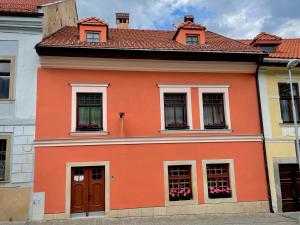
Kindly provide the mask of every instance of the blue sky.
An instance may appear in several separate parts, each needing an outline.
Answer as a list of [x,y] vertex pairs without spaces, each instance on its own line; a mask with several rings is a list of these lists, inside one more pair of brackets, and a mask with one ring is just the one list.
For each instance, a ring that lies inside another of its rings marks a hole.
[[183,20],[183,16],[187,14],[191,14],[195,16],[197,22],[207,26],[208,30],[214,31],[223,35],[235,38],[251,38],[263,31],[278,35],[284,37],[300,37],[300,0],[76,0],[80,18],[96,16],[109,22],[110,27],[115,27],[115,12],[126,12],[130,13],[130,28],[157,29],[174,29],[173,25]]

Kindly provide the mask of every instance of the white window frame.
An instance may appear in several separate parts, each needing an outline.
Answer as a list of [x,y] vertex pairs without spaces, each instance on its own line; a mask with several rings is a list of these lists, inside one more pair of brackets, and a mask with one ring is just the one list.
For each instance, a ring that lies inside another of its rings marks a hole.
[[[200,86],[199,89],[199,108],[200,114],[200,129],[203,130],[207,130],[209,129],[205,129],[204,123],[204,119],[203,100],[203,94],[208,93],[222,93],[224,96],[224,104],[225,122],[227,126],[227,130],[231,130],[232,129],[231,124],[230,112],[229,93],[229,86],[225,86],[224,85],[220,86]],[[221,132],[221,128],[216,130],[220,130]]]
[[[233,202],[237,202],[236,193],[235,171],[234,166],[234,160],[232,159],[222,159],[218,160],[203,160],[202,163],[203,178],[204,192],[204,203],[220,203]],[[230,186],[232,194],[232,197],[230,198],[219,198],[213,199],[209,198],[208,190],[207,173],[207,165],[209,165],[210,164],[229,164],[229,174]]]
[[[192,112],[191,93],[191,88],[181,87],[160,87],[160,107],[161,125],[161,131],[162,131],[166,130],[165,125],[165,117],[164,98],[164,94],[167,93],[174,93],[178,94],[181,93],[185,93],[187,97],[186,101],[187,113],[187,122],[189,127],[190,128],[186,130],[193,130]],[[180,131],[185,131],[183,130],[177,130]]]
[[[93,134],[97,134],[106,135],[108,131],[107,128],[107,90],[108,84],[70,84],[72,88],[72,94],[71,123],[71,135],[75,135],[86,134],[90,135]],[[102,95],[102,105],[103,115],[102,117],[103,129],[102,131],[94,132],[88,132],[76,131],[77,111],[77,93],[101,93]]]
[[[164,161],[164,181],[165,202],[165,206],[180,205],[197,205],[198,203],[198,188],[197,175],[197,171],[196,160],[190,160],[186,161]],[[171,166],[180,166],[183,165],[191,166],[191,170],[192,188],[193,199],[189,200],[175,201],[170,201],[169,198],[169,186],[168,167]]]

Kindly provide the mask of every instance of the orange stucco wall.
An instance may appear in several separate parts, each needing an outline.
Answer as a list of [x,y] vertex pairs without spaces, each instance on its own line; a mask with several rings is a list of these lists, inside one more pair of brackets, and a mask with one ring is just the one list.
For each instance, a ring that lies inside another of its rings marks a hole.
[[[231,119],[233,132],[228,135],[249,134],[260,135],[259,115],[256,88],[255,78],[254,74],[223,74],[201,73],[174,73],[140,72],[100,71],[78,70],[50,69],[40,69],[38,80],[37,111],[37,122],[36,139],[63,138],[70,138],[71,124],[71,89],[70,83],[109,83],[110,85],[107,90],[108,124],[109,137],[117,137],[121,135],[121,124],[119,116],[119,112],[126,112],[123,135],[126,137],[147,136],[160,136],[160,96],[157,84],[200,84],[207,85],[211,84],[230,85],[229,91]],[[193,129],[200,129],[200,122],[198,88],[192,88]]]
[[181,28],[178,33],[176,37],[176,41],[180,43],[185,45],[186,43],[186,35],[199,35],[199,44],[205,44],[206,42],[205,38],[206,40],[205,30],[199,30],[187,29],[183,29]]
[[65,211],[66,162],[81,162],[110,161],[110,174],[116,178],[110,180],[110,199],[111,209],[123,209],[141,207],[145,207],[164,206],[164,192],[163,161],[184,160],[196,160],[197,164],[199,203],[204,203],[204,198],[202,164],[202,160],[215,159],[234,159],[235,174],[237,197],[238,202],[257,201],[267,201],[267,196],[266,181],[264,173],[262,146],[261,143],[217,143],[213,144],[209,143],[195,144],[131,145],[109,146],[64,147],[36,148],[35,179],[35,183],[34,192],[46,192],[45,207],[45,213],[60,213]]
[[[36,147],[34,192],[45,192],[45,213],[60,213],[65,211],[66,163],[71,162],[83,162],[110,161],[110,174],[116,178],[111,180],[110,193],[111,209],[164,206],[164,194],[163,161],[196,160],[197,164],[199,203],[203,203],[204,199],[202,164],[202,160],[215,159],[234,159],[237,201],[252,201],[267,200],[267,192],[263,156],[262,142],[234,142],[232,143],[205,143],[171,144],[124,145],[102,146],[52,147]],[[96,138],[128,137],[140,137],[167,136],[160,133],[160,93],[157,84],[173,84],[230,85],[229,91],[232,131],[221,135],[261,135],[260,129],[255,74],[189,73],[146,72],[104,71],[90,70],[40,69],[38,77],[37,116],[36,139],[45,140],[49,139],[92,138],[88,136],[80,137],[70,136],[71,126],[71,88],[70,83],[110,83],[107,92],[108,129],[109,135]],[[198,88],[191,88],[192,101],[193,129],[200,129],[200,124]],[[119,112],[126,112],[123,132],[122,133]],[[205,134],[179,134],[180,136],[187,135],[211,135],[209,132]]]

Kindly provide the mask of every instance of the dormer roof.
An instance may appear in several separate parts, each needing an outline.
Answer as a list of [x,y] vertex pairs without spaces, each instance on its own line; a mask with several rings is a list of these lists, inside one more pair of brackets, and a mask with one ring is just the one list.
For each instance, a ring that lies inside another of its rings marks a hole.
[[193,22],[189,21],[181,23],[178,27],[178,29],[182,28],[187,29],[191,29],[202,30],[206,30],[206,27],[205,26],[201,24],[197,24]]
[[91,17],[83,19],[78,22],[78,25],[82,25],[95,26],[108,26],[109,24],[105,21],[99,18],[95,17]]
[[264,32],[262,32],[258,34],[253,40],[250,44],[252,45],[267,44],[280,44],[282,39],[281,37],[271,34]]

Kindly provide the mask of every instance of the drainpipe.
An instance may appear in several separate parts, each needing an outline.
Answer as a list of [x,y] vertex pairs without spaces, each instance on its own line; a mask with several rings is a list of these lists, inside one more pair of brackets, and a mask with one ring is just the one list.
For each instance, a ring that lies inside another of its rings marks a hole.
[[263,138],[263,149],[264,159],[266,178],[267,186],[268,198],[269,204],[269,208],[271,213],[275,213],[274,212],[272,205],[272,202],[269,177],[269,172],[267,160],[266,145],[264,133],[264,129],[262,112],[260,95],[259,80],[259,76],[258,78],[260,64],[264,61],[263,57],[261,57],[257,63],[256,76],[256,82],[258,101],[259,108],[260,126]]

